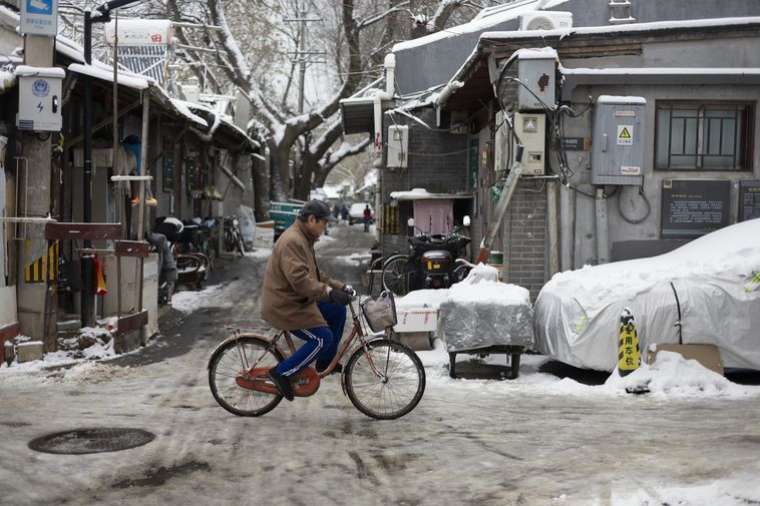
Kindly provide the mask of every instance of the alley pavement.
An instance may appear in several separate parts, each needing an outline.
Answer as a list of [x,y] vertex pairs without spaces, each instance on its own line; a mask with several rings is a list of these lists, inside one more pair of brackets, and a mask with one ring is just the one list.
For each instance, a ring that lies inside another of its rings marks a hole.
[[[327,377],[316,396],[283,403],[262,418],[237,418],[217,406],[209,391],[206,364],[213,349],[235,328],[267,328],[258,316],[258,303],[266,258],[260,253],[224,261],[214,281],[222,284],[217,300],[190,314],[169,311],[162,323],[163,334],[149,347],[111,361],[39,373],[38,377],[8,380],[0,385],[0,505],[98,504],[395,505],[479,505],[616,504],[615,497],[630,490],[652,490],[663,484],[687,485],[760,473],[760,402],[756,400],[662,400],[646,397],[583,397],[538,391],[533,396],[502,381],[502,389],[485,388],[483,381],[449,380],[443,367],[428,367],[428,385],[421,403],[412,413],[396,421],[375,421],[359,413],[342,393],[337,376]],[[52,432],[93,427],[138,428],[155,434],[155,440],[143,446],[118,452],[81,455],[60,455],[35,452],[27,446],[32,439]],[[318,249],[321,264],[331,275],[357,281],[372,238],[359,227],[340,226]]]

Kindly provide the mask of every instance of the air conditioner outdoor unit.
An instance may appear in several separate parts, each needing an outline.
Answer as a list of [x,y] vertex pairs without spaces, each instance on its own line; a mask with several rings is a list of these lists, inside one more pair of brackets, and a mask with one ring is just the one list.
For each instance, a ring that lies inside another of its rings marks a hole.
[[568,28],[572,28],[573,24],[573,16],[572,12],[556,11],[533,11],[520,15],[520,30],[552,30]]

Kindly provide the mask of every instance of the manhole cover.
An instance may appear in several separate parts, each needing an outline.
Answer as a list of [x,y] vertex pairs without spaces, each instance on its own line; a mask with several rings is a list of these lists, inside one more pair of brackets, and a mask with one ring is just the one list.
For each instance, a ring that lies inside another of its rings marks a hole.
[[88,428],[55,433],[34,439],[28,444],[31,449],[41,452],[57,454],[84,454],[119,451],[133,448],[144,445],[155,439],[155,435],[145,430],[126,428]]

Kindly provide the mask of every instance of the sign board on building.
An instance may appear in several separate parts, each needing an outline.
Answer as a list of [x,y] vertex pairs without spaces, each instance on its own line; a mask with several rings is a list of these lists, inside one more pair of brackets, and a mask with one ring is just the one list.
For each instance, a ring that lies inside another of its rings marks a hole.
[[633,135],[634,129],[634,125],[617,125],[617,145],[633,146]]
[[591,138],[575,137],[561,137],[560,140],[561,145],[561,149],[565,151],[589,151],[591,146]]
[[[118,19],[118,42],[119,46],[135,46],[158,45],[165,45],[170,43],[172,38],[172,23],[168,20],[144,19]],[[109,45],[113,45],[115,40],[114,33],[115,22],[112,20],[105,24],[105,37],[106,41]]]
[[760,180],[747,180],[740,181],[739,194],[739,204],[738,221],[743,221],[756,218],[760,218]]
[[662,190],[662,237],[667,238],[688,238],[697,237],[729,225],[730,181],[712,180],[664,180]]
[[20,20],[20,32],[24,34],[40,35],[54,37],[57,33],[57,22],[58,0],[20,0],[21,11]]

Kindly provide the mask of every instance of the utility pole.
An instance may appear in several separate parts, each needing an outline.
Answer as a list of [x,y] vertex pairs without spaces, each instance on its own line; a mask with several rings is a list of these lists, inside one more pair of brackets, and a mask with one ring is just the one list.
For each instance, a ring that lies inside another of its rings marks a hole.
[[313,17],[309,19],[305,1],[303,7],[299,2],[297,5],[297,18],[284,18],[284,22],[291,23],[299,23],[297,51],[289,53],[293,58],[294,62],[298,63],[299,67],[299,88],[298,111],[301,115],[304,111],[305,81],[305,77],[308,65],[312,63],[325,63],[325,60],[311,60],[310,58],[316,56],[324,56],[326,53],[322,51],[307,50],[308,23],[313,22],[322,22],[324,18]]
[[[49,313],[53,314],[53,292],[47,290],[47,284],[25,279],[25,268],[39,258],[48,259],[47,243],[42,235],[45,226],[19,224],[19,229],[23,231],[23,240],[18,242],[18,260],[17,293],[18,317],[21,333],[38,340],[43,340],[45,352],[56,350],[56,336],[53,330],[56,319],[44,314],[47,307]],[[16,175],[18,187],[25,189],[17,204],[17,215],[26,218],[44,218],[49,214],[51,202],[51,136],[41,138],[31,133],[25,133],[20,135],[23,146],[23,157],[16,160],[18,169]],[[50,36],[26,34],[24,38],[24,64],[33,67],[52,67],[54,63],[54,37]],[[48,268],[43,270],[44,277],[49,277],[53,266],[49,260],[44,265]],[[46,323],[53,328],[44,328]]]

